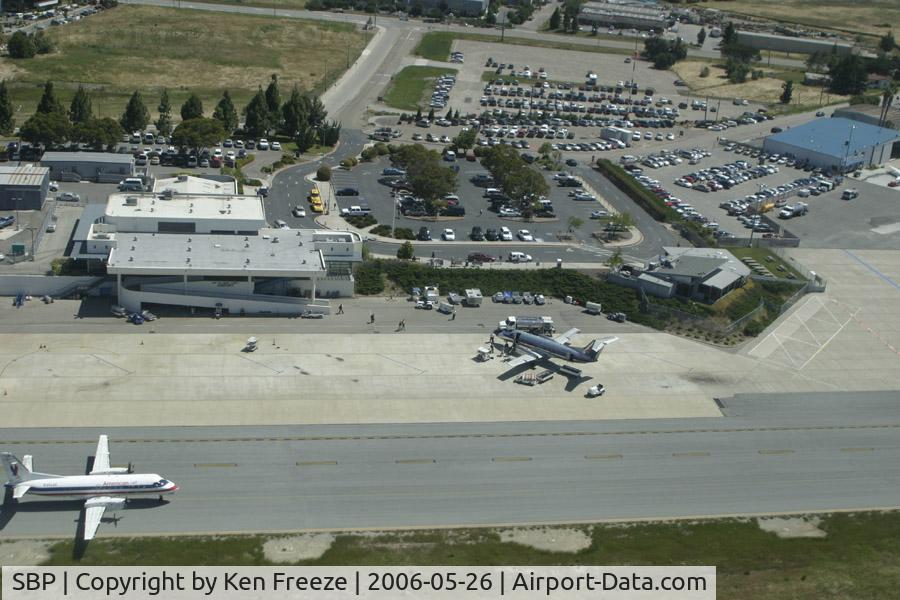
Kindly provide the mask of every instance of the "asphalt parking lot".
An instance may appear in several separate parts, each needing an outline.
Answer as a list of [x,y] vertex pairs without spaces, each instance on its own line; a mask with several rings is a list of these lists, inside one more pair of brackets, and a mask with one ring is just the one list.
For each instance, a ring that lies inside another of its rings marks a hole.
[[[805,198],[790,194],[786,203],[791,204],[801,201],[808,204],[810,210],[806,215],[784,220],[777,219],[778,209],[774,209],[767,214],[792,233],[800,237],[802,247],[819,248],[900,249],[900,213],[895,209],[899,194],[895,189],[846,179],[832,191]],[[709,149],[711,156],[704,158],[696,165],[689,165],[687,161],[675,166],[666,166],[654,169],[642,165],[645,175],[658,180],[663,187],[676,197],[690,204],[703,215],[718,223],[721,228],[739,237],[749,237],[750,230],[719,206],[723,202],[742,198],[759,191],[760,186],[775,188],[786,183],[811,176],[810,172],[779,164],[777,173],[740,183],[727,190],[704,192],[675,185],[674,181],[687,173],[744,160],[752,165],[758,164],[758,159],[724,150],[723,145]],[[849,188],[859,189],[860,197],[850,201],[841,200],[842,191]]]
[[[649,62],[642,60],[633,60],[626,63],[624,55],[593,53],[524,46],[514,46],[514,50],[491,43],[463,40],[456,40],[452,50],[464,52],[466,63],[450,65],[458,70],[457,81],[450,95],[449,106],[463,113],[480,113],[484,108],[479,103],[486,82],[482,78],[483,72],[495,70],[485,66],[489,57],[498,63],[513,64],[516,71],[521,71],[527,64],[535,74],[541,66],[547,71],[549,81],[580,84],[585,81],[586,74],[591,71],[598,74],[598,83],[602,85],[614,85],[619,81],[636,81],[641,91],[649,87],[655,90],[655,98],[664,97],[671,99],[676,107],[679,102],[690,102],[695,96],[690,94],[688,88],[675,86],[674,82],[677,77],[670,72],[653,69]],[[708,106],[718,109],[717,113],[707,113],[708,118],[715,119],[716,115],[729,118],[739,115],[746,110],[756,111],[756,106],[735,106],[729,101],[716,102],[711,100]],[[681,119],[692,119],[703,118],[704,112],[689,109],[681,111]],[[517,77],[520,85],[526,86],[539,80]],[[510,70],[505,68],[497,78],[511,79]]]
[[[470,180],[473,175],[487,172],[479,163],[457,160],[454,164],[459,167],[457,195],[466,210],[466,215],[460,218],[444,217],[439,220],[406,217],[396,213],[396,227],[407,227],[416,232],[423,226],[430,228],[433,239],[439,239],[443,228],[453,228],[458,240],[465,240],[475,225],[485,228],[507,226],[515,233],[520,229],[528,229],[540,241],[557,241],[557,233],[567,231],[570,217],[580,218],[585,222],[574,234],[581,239],[588,239],[593,229],[590,225],[590,212],[604,208],[598,201],[576,201],[568,196],[568,192],[576,188],[558,187],[552,179],[552,172],[541,171],[550,186],[548,198],[552,201],[556,217],[552,219],[537,219],[528,223],[520,219],[502,217],[488,209],[489,203],[483,196],[485,188],[475,186]],[[364,202],[369,205],[379,223],[391,224],[393,200],[390,195],[390,188],[377,182],[384,168],[391,164],[383,159],[372,163],[366,163],[349,172],[342,172],[335,180],[335,188],[346,186],[356,187],[360,192],[360,197],[351,196],[337,197],[337,201],[341,209]],[[496,246],[498,242],[484,242],[487,247]]]

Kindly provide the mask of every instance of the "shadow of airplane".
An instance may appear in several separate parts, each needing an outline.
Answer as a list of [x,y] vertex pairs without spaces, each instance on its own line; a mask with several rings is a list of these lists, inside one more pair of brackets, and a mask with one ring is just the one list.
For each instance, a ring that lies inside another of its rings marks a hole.
[[593,377],[582,375],[576,376],[566,372],[562,367],[549,360],[540,360],[535,362],[518,366],[508,370],[498,376],[498,380],[503,381],[507,381],[516,377],[527,370],[540,368],[544,368],[552,371],[556,375],[560,375],[568,379],[564,390],[569,392],[573,391],[581,384],[591,380]]

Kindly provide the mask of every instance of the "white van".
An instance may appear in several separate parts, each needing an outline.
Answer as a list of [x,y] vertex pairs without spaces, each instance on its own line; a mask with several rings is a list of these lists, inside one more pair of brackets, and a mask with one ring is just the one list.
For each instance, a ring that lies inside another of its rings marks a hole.
[[449,150],[444,153],[444,160],[449,162],[453,162],[456,161],[456,153],[453,151]]
[[525,253],[517,251],[512,251],[509,255],[509,262],[517,263],[524,262],[532,262],[532,257]]

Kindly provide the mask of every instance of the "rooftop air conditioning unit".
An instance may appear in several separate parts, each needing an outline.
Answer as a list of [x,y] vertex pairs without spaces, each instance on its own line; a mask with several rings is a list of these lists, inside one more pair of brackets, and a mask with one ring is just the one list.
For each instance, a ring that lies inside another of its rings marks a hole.
[[136,206],[138,202],[138,198],[137,197],[129,196],[130,197],[126,197],[126,205],[129,206]]
[[177,181],[181,182],[185,182],[188,180],[188,176],[186,175],[178,175],[177,180]]

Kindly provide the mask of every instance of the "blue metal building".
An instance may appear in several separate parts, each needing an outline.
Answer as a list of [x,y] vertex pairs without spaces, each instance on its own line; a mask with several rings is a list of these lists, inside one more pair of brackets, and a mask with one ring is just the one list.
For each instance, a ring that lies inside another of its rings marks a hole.
[[792,156],[800,162],[805,161],[812,165],[837,172],[846,172],[870,165],[879,166],[891,158],[894,145],[900,138],[900,131],[875,126],[844,118],[819,118],[807,123],[770,136],[765,139],[763,147],[766,152]]

